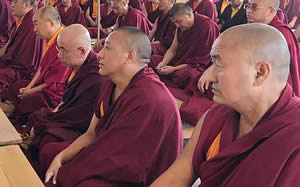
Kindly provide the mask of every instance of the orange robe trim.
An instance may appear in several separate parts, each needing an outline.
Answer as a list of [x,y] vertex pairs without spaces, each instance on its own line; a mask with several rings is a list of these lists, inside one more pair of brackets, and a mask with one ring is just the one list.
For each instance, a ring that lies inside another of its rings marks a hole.
[[20,17],[22,18],[17,18],[16,21],[16,25],[17,29],[18,29],[22,22],[24,17]]
[[236,9],[232,7],[230,8],[232,9],[231,18],[233,18],[238,12],[241,8],[242,8],[243,4],[242,2],[241,5],[237,8]]
[[67,83],[69,84],[71,82],[75,75],[78,70],[75,69],[74,68],[68,78]]
[[64,28],[65,27],[60,27],[54,34],[50,39],[51,40],[48,40],[45,49],[44,47],[43,55],[43,57],[45,53],[46,55],[47,50],[55,43],[58,35]]
[[100,116],[103,117],[104,115],[104,107],[103,100],[100,105]]
[[212,158],[218,154],[219,152],[219,148],[220,144],[221,134],[223,132],[220,132],[214,140],[212,144],[210,146],[207,153],[206,154],[206,159],[208,160]]
[[221,15],[223,13],[226,8],[229,4],[227,0],[223,0],[221,7],[221,11],[220,9]]
[[98,1],[97,0],[93,0],[93,9],[92,18],[95,19],[97,18],[98,5]]

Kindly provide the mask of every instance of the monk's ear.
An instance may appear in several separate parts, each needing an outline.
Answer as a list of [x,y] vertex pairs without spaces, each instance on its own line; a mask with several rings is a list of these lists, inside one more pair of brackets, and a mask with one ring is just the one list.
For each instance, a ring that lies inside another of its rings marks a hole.
[[136,51],[132,50],[130,51],[129,52],[127,57],[127,61],[125,62],[126,64],[131,63],[135,61],[136,61],[137,55]]
[[81,47],[80,49],[79,47],[80,52],[82,55],[86,55],[87,51],[85,48]]
[[271,69],[271,65],[269,63],[263,62],[259,62],[257,63],[256,63],[255,67],[256,73],[255,77],[254,86],[259,86],[263,84],[270,75]]

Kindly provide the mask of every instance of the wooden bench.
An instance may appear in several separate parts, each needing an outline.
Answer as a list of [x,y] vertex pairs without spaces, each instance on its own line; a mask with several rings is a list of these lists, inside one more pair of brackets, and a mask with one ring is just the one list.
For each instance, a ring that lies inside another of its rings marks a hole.
[[0,147],[0,186],[3,187],[44,187],[44,185],[39,178],[21,150],[18,145],[9,145],[11,146],[6,146]]
[[7,145],[19,144],[22,143],[22,139],[21,137],[14,127],[8,119],[7,117],[1,109],[0,110],[0,146]]

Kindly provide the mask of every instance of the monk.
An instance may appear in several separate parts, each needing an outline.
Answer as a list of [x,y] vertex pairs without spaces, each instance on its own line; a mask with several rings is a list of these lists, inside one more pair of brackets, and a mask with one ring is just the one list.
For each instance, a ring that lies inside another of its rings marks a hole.
[[192,9],[198,13],[206,16],[210,18],[214,21],[217,22],[217,12],[216,7],[212,1],[210,0],[189,0],[187,3]]
[[[114,12],[114,13],[118,15],[118,17],[114,26],[107,28],[102,29],[103,32],[107,34],[111,33],[114,30],[118,29],[119,27],[126,26],[130,26],[135,27],[146,33],[148,35],[150,32],[152,28],[152,24],[151,23],[143,13],[143,12],[137,9],[133,8],[129,6],[128,5],[126,0],[112,0],[112,8]],[[98,52],[102,49],[104,40],[105,40],[105,36],[104,38],[103,38],[96,43],[94,47],[94,51]]]
[[216,104],[202,117],[194,131],[192,138],[181,155],[170,168],[153,183],[150,187],[170,186],[175,187],[189,186],[199,176],[201,180],[199,187],[236,186],[251,187],[256,186],[271,187],[276,186],[280,187],[295,186],[300,186],[299,176],[300,148],[299,142],[300,130],[299,120],[300,102],[299,98],[294,95],[292,90],[287,82],[289,74],[289,49],[284,37],[278,30],[265,24],[254,23],[236,26],[224,31],[214,43],[211,53],[215,65],[211,75],[213,79],[213,99]]
[[143,12],[137,9],[133,8],[127,4],[126,0],[112,0],[112,6],[113,10],[118,16],[118,18],[116,24],[113,28],[113,29],[117,29],[118,27],[127,26],[131,26],[135,27],[139,29],[147,34],[149,34],[152,28],[152,24],[151,23],[143,13]]
[[76,23],[81,24],[84,26],[86,26],[86,21],[85,21],[83,12],[81,9],[81,8],[78,3],[72,3],[72,0],[61,0],[61,3],[57,4],[56,7],[60,15],[62,24],[66,26],[68,26]]
[[155,11],[158,16],[150,33],[148,37],[149,37],[150,41],[151,41],[152,55],[159,55],[163,56],[166,52],[169,47],[170,47],[174,37],[176,28],[175,24],[172,22],[168,14],[169,11],[172,7],[174,3],[174,0],[160,0],[158,6],[159,4],[159,9]]
[[[289,27],[281,21],[280,21],[276,15],[276,11],[279,7],[279,0],[249,0],[249,4],[246,5],[248,22],[251,23],[255,22],[268,24],[278,29],[284,36],[287,41],[290,51],[290,60],[291,58],[290,67],[290,75],[288,81],[292,87],[294,92],[298,97],[300,94],[300,55],[299,57],[300,52],[298,47],[297,40]],[[256,8],[253,6],[260,7],[262,8]]]
[[286,14],[287,18],[289,24],[288,24],[290,28],[297,28],[298,25],[300,25],[300,1],[298,0],[280,0],[280,7],[283,11]]
[[12,26],[15,20],[14,19],[11,8],[8,2],[8,0],[1,0],[0,5],[0,23],[1,21],[0,30],[0,48],[4,47],[8,41],[11,34]]
[[159,0],[145,0],[144,3],[144,11],[143,11],[146,15],[150,22],[151,21],[153,24],[158,16],[157,13],[157,10],[159,10]]
[[[148,186],[163,172],[170,166],[182,149],[182,136],[181,121],[176,101],[165,86],[147,64],[150,60],[151,46],[146,34],[133,27],[122,27],[109,35],[105,42],[105,46],[98,55],[100,62],[100,74],[110,79],[102,86],[95,112],[88,130],[54,158],[46,173],[46,186],[72,187],[125,186]],[[58,151],[57,147],[62,147],[62,143],[45,144],[40,153],[41,165],[47,166],[45,162],[49,161],[53,151]]]
[[[23,125],[27,120],[27,116],[31,113],[42,108],[53,109],[61,102],[66,80],[70,73],[70,69],[62,64],[60,60],[57,56],[58,54],[56,41],[58,34],[64,29],[61,25],[59,15],[56,9],[49,5],[45,7],[38,9],[34,15],[33,19],[34,27],[34,31],[38,37],[46,40],[47,42],[40,65],[32,80],[31,81],[25,80],[19,80],[12,84],[1,93],[1,98],[5,103],[0,102],[0,106],[5,113],[9,116],[14,125]],[[74,57],[75,53],[73,53]]]
[[226,7],[223,13],[220,17],[218,24],[220,25],[220,32],[222,32],[227,29],[233,26],[247,23],[248,22],[247,20],[246,9],[244,9],[245,0],[229,0],[229,3],[230,5]]
[[[194,14],[192,9],[188,5],[181,3],[176,3],[169,12],[169,15],[174,23],[178,27],[172,44],[164,56],[153,55],[152,57],[150,67],[155,68],[161,79],[168,87],[174,96],[178,99],[184,101],[184,103],[180,110],[188,114],[182,116],[183,120],[191,124],[195,125],[199,119],[200,115],[196,113],[197,110],[188,110],[194,106],[187,105],[197,89],[197,85],[195,79],[198,79],[206,69],[210,66],[211,58],[209,52],[214,41],[219,34],[218,26],[210,18],[196,13]],[[198,105],[195,107],[210,107],[212,103],[210,100],[207,105]],[[209,100],[206,97],[205,100]]]
[[0,91],[7,87],[18,80],[31,80],[39,65],[42,54],[43,46],[43,42],[33,31],[34,26],[32,20],[34,12],[33,5],[34,7],[34,0],[17,0],[12,2],[12,13],[17,19],[13,26],[12,33],[10,37],[9,41],[6,46],[0,50]]
[[229,4],[228,0],[220,0],[215,3],[215,4],[217,12],[217,17],[219,22],[221,16],[225,10],[226,8]]
[[[44,145],[51,142],[69,141],[73,141],[87,130],[94,111],[94,107],[95,99],[98,95],[101,87],[102,79],[99,74],[98,60],[97,60],[96,55],[92,50],[90,36],[87,30],[81,25],[74,24],[66,28],[58,37],[57,41],[60,51],[59,57],[64,65],[73,69],[72,77],[67,81],[63,96],[63,102],[57,107],[55,111],[47,113],[45,116],[40,113],[35,113],[31,115],[26,126],[32,127],[32,143],[29,148],[32,152],[32,156],[36,157],[40,148]],[[67,50],[81,48],[79,58],[73,57],[67,57],[69,54],[62,53],[63,49]]]
[[[106,2],[102,3],[100,6],[100,12],[101,16],[100,21],[100,29],[101,33],[100,34],[100,38],[104,38],[108,36],[107,35],[105,29],[106,28],[112,27],[116,22],[118,15],[113,12],[112,7],[112,3],[110,0],[106,0]],[[90,33],[93,38],[97,38],[98,32],[97,21],[97,17],[98,5],[97,0],[91,0],[86,3],[87,8],[85,12],[85,17],[87,21],[88,29]]]

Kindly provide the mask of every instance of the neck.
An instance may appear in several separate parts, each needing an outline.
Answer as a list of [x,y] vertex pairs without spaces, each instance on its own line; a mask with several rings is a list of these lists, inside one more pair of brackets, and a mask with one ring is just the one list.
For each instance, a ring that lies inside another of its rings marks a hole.
[[172,8],[173,4],[170,4],[167,8],[163,10],[163,14],[167,15],[170,9]]
[[137,72],[138,72],[143,68],[145,67],[137,67],[125,70],[126,71],[115,73],[118,75],[110,77],[112,81],[116,84],[116,86],[121,92],[127,87],[131,80]]
[[[240,123],[238,137],[248,133],[256,126],[259,121],[263,116],[279,98],[281,94],[281,92],[278,94],[271,94],[272,95],[264,94],[259,94],[259,96],[255,99],[251,98],[247,100],[245,104],[241,106],[239,111],[241,115],[240,119]],[[277,91],[273,90],[274,93],[277,93],[275,92]]]
[[127,14],[129,10],[129,6],[128,5],[124,7],[124,12],[123,16],[127,15]]
[[48,39],[49,41],[58,30],[61,26],[62,25],[54,25],[52,28],[52,30],[50,34],[49,32],[49,37]]

